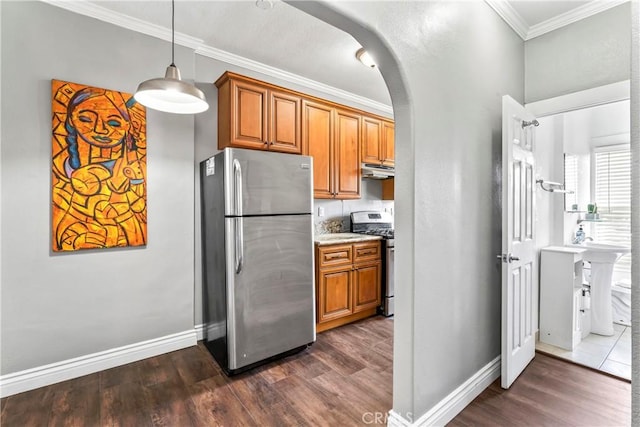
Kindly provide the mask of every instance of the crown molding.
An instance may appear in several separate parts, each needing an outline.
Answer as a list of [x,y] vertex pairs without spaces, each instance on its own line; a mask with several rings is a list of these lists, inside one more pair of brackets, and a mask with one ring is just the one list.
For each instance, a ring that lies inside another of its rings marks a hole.
[[393,110],[391,106],[351,93],[287,71],[258,62],[226,51],[206,46],[198,48],[195,52],[196,54],[255,71],[315,90],[366,106],[373,108],[385,113],[393,115]]
[[[393,111],[392,106],[321,83],[317,81],[222,50],[205,45],[203,40],[176,32],[175,37],[175,44],[193,49],[196,54],[208,57],[278,78],[349,101],[392,115]],[[45,3],[76,13],[131,30],[167,41],[171,42],[171,29],[101,7],[91,2],[60,0],[39,0]]]
[[527,33],[526,41],[575,22],[592,16],[599,13],[628,2],[630,0],[609,0],[605,1],[599,0],[594,0],[577,8],[530,27]]
[[593,0],[586,4],[535,25],[529,27],[524,20],[506,0],[484,0],[488,5],[493,8],[504,21],[525,41],[529,40],[604,11],[630,1],[631,0]]
[[[90,17],[140,33],[171,42],[171,29],[161,26],[117,12],[108,9],[90,2],[61,0],[41,0],[42,2],[76,13]],[[192,49],[195,49],[203,45],[203,40],[177,32],[175,34],[175,43]]]
[[529,28],[524,20],[506,0],[486,0],[485,1],[523,40],[527,40],[527,35]]

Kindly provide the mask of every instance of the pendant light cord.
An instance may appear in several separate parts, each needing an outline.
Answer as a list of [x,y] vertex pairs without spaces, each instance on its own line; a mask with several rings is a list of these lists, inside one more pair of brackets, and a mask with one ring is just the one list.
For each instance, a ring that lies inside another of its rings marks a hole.
[[171,22],[172,28],[172,59],[171,66],[175,66],[174,60],[175,50],[175,31],[174,27],[175,19],[175,7],[174,0],[172,0],[172,24]]

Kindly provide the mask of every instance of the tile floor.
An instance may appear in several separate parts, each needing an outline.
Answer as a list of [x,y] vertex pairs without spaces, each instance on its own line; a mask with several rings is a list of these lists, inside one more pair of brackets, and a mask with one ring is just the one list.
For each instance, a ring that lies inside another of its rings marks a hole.
[[583,365],[604,371],[622,378],[629,380],[631,379],[631,328],[623,325],[614,324],[614,330],[615,332],[613,336],[604,336],[591,334],[582,340],[578,346],[572,351],[564,349],[538,341],[536,344],[536,349],[542,352],[548,353]]

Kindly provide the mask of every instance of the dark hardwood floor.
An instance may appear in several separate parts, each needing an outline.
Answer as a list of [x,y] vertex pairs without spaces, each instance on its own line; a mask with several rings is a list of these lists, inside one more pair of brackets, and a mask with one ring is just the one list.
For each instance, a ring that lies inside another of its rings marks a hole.
[[[347,426],[386,424],[386,414],[392,407],[392,370],[393,320],[376,317],[319,334],[316,344],[303,352],[231,378],[224,375],[203,344],[2,399],[0,425],[4,427],[49,426],[260,426]],[[630,425],[630,384],[548,356],[538,355],[508,392],[501,390],[498,379],[451,422],[449,426],[619,426]]]
[[392,404],[392,368],[393,320],[375,316],[360,322],[318,334],[317,342],[305,351],[233,377],[225,376],[202,344],[189,348],[1,399],[0,425],[4,427],[49,426],[271,426],[340,426],[367,425],[367,413],[388,413]]
[[627,382],[584,367],[536,352],[536,357],[508,390],[502,390],[499,378],[459,414],[448,426],[452,427],[473,426],[587,426],[596,427],[631,426],[631,384]]

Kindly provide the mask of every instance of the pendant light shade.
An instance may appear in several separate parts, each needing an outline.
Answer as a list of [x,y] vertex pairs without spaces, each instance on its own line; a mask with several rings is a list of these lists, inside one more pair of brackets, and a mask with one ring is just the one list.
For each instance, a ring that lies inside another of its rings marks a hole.
[[174,0],[172,0],[172,62],[167,68],[165,77],[152,79],[140,83],[134,96],[137,102],[149,108],[169,113],[184,114],[193,114],[203,112],[207,110],[209,106],[202,91],[191,84],[182,81],[179,70],[174,63],[174,50],[175,46],[174,35]]
[[173,63],[167,67],[165,77],[152,79],[140,83],[134,96],[137,101],[146,107],[165,112],[181,114],[193,114],[203,112],[207,110],[209,106],[202,91],[194,86],[181,80],[179,70]]

